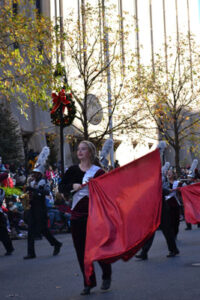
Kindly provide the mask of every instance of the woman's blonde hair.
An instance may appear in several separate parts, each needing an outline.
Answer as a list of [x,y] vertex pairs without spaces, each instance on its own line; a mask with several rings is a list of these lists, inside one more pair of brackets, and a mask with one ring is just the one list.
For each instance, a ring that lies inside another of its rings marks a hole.
[[87,145],[89,150],[91,154],[91,160],[93,164],[96,160],[97,158],[97,153],[95,145],[91,142],[86,140],[84,140],[80,142],[79,145],[82,143],[86,144]]

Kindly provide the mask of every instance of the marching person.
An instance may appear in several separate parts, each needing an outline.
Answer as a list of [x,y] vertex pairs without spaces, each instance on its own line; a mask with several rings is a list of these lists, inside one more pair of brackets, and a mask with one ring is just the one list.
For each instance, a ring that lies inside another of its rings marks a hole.
[[[79,144],[77,152],[77,156],[80,162],[78,165],[74,165],[67,169],[59,186],[59,192],[65,194],[73,193],[73,198],[71,212],[71,231],[74,245],[81,270],[83,274],[84,284],[84,288],[80,295],[86,295],[90,294],[90,289],[96,286],[96,281],[95,272],[91,275],[90,280],[91,284],[89,286],[86,282],[84,268],[84,259],[86,236],[86,232],[88,212],[88,206],[89,202],[93,199],[89,199],[89,195],[88,186],[83,184],[88,182],[92,178],[102,175],[105,172],[97,165],[95,165],[96,155],[96,149],[93,143],[87,141],[83,141]],[[107,263],[99,262],[99,264],[103,272],[102,277],[102,282],[101,289],[105,290],[109,289],[111,282],[111,265]]]
[[[174,186],[170,185],[169,183],[169,179],[174,181],[174,178],[171,170],[169,170],[170,164],[169,162],[166,162],[163,166],[161,170],[162,176],[162,204],[161,219],[160,228],[166,240],[167,245],[169,252],[170,253],[166,256],[169,257],[174,257],[179,254],[179,251],[176,244],[176,236],[178,232],[177,223],[174,224],[168,200],[172,197],[175,197],[175,193],[170,189],[178,187],[178,183],[174,184]],[[138,254],[134,256],[137,258],[143,260],[147,260],[148,258],[148,252],[150,249],[152,245],[155,235],[155,231],[153,234],[146,242],[143,246],[141,252]],[[160,155],[162,161],[163,150],[164,152],[165,146],[166,148],[165,142],[161,141],[158,146],[159,151],[160,149]]]
[[12,242],[9,236],[7,228],[7,220],[4,214],[1,206],[2,206],[5,195],[5,194],[4,190],[0,188],[0,239],[2,242],[6,250],[5,256],[11,255],[14,250],[14,248],[12,244]]
[[43,177],[44,171],[44,165],[46,161],[47,157],[45,157],[49,152],[48,147],[44,147],[38,158],[36,166],[33,170],[32,180],[30,180],[29,185],[26,189],[29,193],[30,204],[30,208],[28,214],[28,233],[27,256],[24,257],[24,259],[31,259],[36,257],[34,243],[34,241],[37,235],[42,234],[54,248],[53,255],[57,255],[60,251],[62,244],[53,236],[48,228],[48,220],[47,209],[45,200],[45,196],[50,194],[50,188],[47,182]]
[[167,173],[167,181],[165,185],[164,186],[169,192],[167,196],[165,196],[165,199],[168,203],[169,208],[171,217],[171,221],[175,237],[176,238],[178,234],[179,230],[180,218],[180,214],[181,204],[178,198],[177,194],[176,189],[179,185],[179,181],[175,179],[175,174],[170,168]]
[[[179,254],[179,251],[177,247],[172,223],[170,210],[169,205],[165,199],[165,196],[169,195],[170,191],[164,188],[163,189],[162,202],[162,206],[161,219],[160,228],[166,240],[166,242],[168,247],[169,253],[166,257],[174,257]],[[148,258],[148,252],[150,249],[152,245],[155,236],[155,232],[146,242],[142,248],[140,254],[134,256],[142,260],[147,260]]]

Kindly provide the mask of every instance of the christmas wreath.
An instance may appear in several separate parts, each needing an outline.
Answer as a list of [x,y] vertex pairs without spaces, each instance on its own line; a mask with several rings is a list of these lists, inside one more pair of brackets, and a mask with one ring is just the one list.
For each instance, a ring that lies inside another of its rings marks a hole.
[[[65,127],[71,125],[75,117],[76,111],[75,104],[72,98],[72,94],[70,93],[66,94],[64,89],[62,89],[58,94],[54,93],[52,93],[53,102],[53,106],[51,110],[51,121],[54,125],[59,126],[61,125],[61,118],[63,118],[63,127]],[[61,108],[62,110],[62,116],[61,113]]]

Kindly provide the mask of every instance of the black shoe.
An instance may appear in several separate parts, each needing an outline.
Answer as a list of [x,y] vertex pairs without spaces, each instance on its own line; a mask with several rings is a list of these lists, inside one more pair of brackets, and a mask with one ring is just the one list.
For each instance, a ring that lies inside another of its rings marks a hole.
[[90,293],[91,287],[87,286],[86,286],[80,294],[81,295],[89,295]]
[[13,254],[12,253],[14,250],[15,249],[8,251],[5,253],[5,256],[9,256]]
[[138,255],[135,255],[135,257],[141,260],[147,260],[148,258],[147,254],[142,254],[142,253]]
[[185,230],[192,230],[192,228],[188,227],[186,227]]
[[168,255],[166,256],[169,257],[175,257],[178,253],[179,255],[179,251],[177,250],[175,251],[170,251]]
[[101,286],[101,290],[108,290],[110,287],[111,283],[111,279],[104,279]]
[[28,255],[23,258],[26,259],[31,259],[36,258],[36,255],[29,255],[28,253]]
[[56,244],[54,247],[53,256],[54,256],[58,255],[62,246],[62,243],[58,243],[60,244]]

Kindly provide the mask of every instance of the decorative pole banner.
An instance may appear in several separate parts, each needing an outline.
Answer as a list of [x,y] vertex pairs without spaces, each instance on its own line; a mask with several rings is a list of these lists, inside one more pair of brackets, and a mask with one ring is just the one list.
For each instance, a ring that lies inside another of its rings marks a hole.
[[64,89],[63,89],[57,94],[52,92],[53,106],[51,110],[51,120],[54,125],[60,126],[61,122],[60,109],[62,107],[63,127],[70,126],[73,121],[75,117],[76,111],[75,105],[73,100],[72,97],[72,93],[66,94]]

